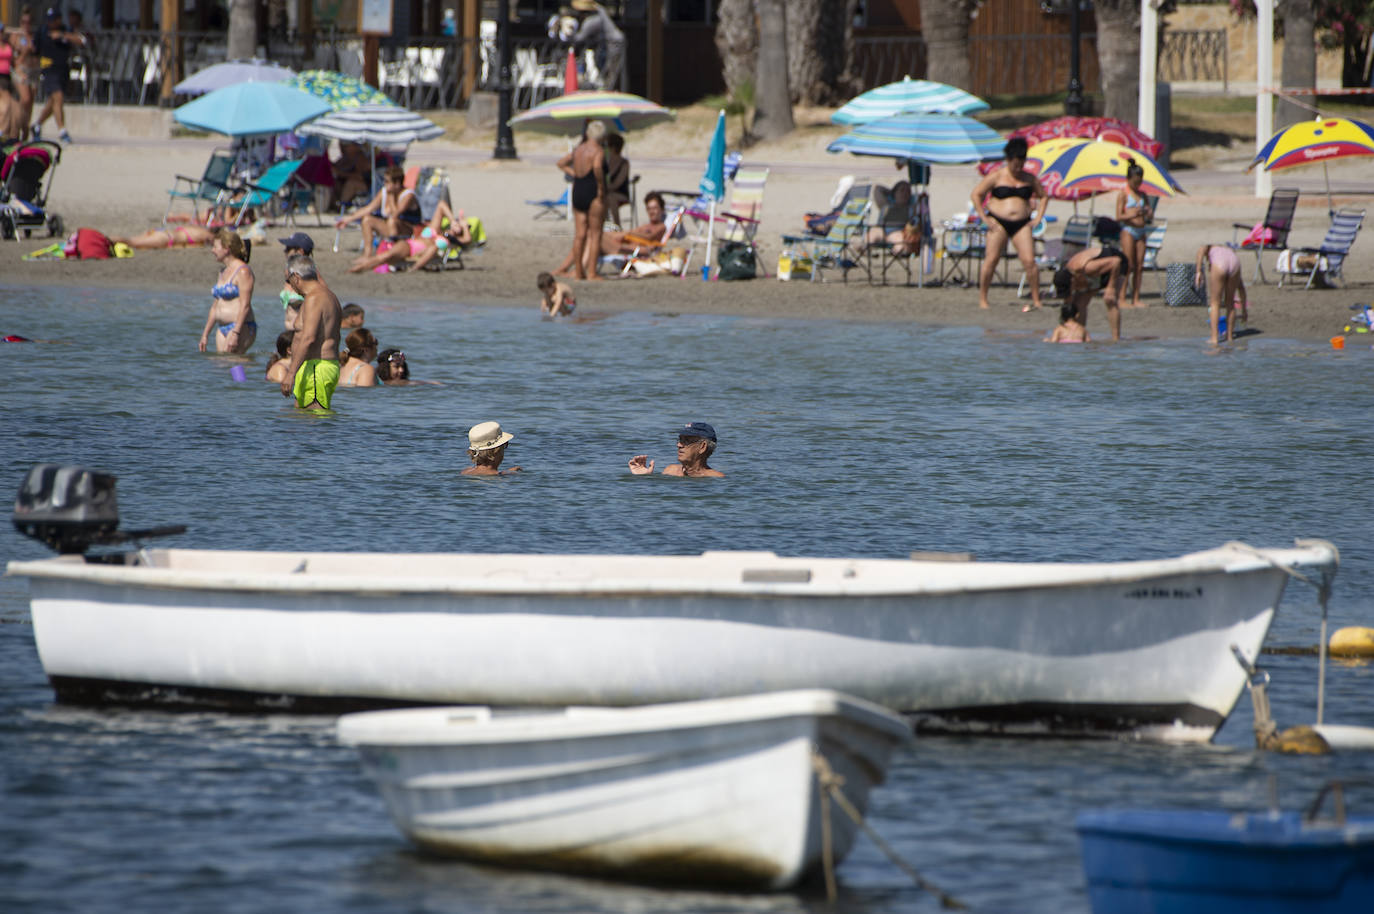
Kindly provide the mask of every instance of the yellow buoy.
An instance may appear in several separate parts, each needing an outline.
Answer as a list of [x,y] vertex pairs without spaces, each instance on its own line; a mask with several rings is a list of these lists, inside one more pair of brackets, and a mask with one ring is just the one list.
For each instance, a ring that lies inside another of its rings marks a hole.
[[1329,653],[1333,656],[1356,657],[1374,657],[1374,628],[1357,626],[1343,627],[1332,634],[1329,644]]

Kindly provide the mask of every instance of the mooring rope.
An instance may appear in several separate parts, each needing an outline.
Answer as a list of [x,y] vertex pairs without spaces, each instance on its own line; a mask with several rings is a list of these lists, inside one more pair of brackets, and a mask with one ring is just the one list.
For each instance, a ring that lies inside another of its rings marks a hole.
[[812,750],[812,762],[820,788],[822,819],[822,854],[828,902],[833,903],[837,897],[834,873],[833,850],[830,822],[830,802],[831,798],[895,865],[907,874],[919,888],[935,896],[943,908],[953,910],[967,910],[967,906],[925,879],[911,864],[906,861],[866,823],[862,815],[843,793],[844,778],[833,771],[828,762],[819,752]]

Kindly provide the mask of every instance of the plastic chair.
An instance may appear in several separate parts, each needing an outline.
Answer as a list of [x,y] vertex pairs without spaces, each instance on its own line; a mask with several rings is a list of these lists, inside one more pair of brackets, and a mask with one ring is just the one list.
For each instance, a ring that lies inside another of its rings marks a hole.
[[[214,150],[200,179],[179,175],[174,177],[174,186],[169,192],[169,202],[162,221],[164,227],[168,224],[174,204],[179,199],[191,201],[193,209],[192,217],[196,222],[207,221],[215,208],[224,202],[231,189],[230,183],[236,160],[235,152],[225,149]],[[202,200],[207,204],[205,220],[200,219],[199,204]]]
[[[249,209],[260,209],[272,202],[294,177],[302,164],[302,160],[281,160],[275,163],[254,182],[245,183],[243,187],[244,193],[241,199],[232,202],[240,208],[233,224],[237,229]],[[288,209],[289,219],[294,224],[294,210]]]
[[1240,229],[1254,233],[1255,227],[1242,223],[1233,223],[1233,240],[1227,245],[1237,251],[1254,250],[1256,258],[1256,280],[1262,283],[1266,281],[1263,273],[1261,260],[1263,251],[1268,250],[1280,251],[1287,248],[1287,239],[1292,227],[1300,190],[1293,188],[1279,188],[1272,192],[1264,219],[1259,227],[1259,236],[1254,239],[1247,238],[1242,240],[1239,235]]
[[[1308,277],[1305,289],[1311,289],[1319,273],[1327,280],[1339,279],[1343,282],[1343,264],[1359,232],[1366,214],[1365,210],[1343,209],[1331,214],[1331,223],[1320,246],[1297,248],[1298,253],[1314,255],[1312,267],[1302,268],[1296,265],[1297,257],[1290,257],[1289,274],[1298,275],[1306,273]],[[1280,271],[1278,285],[1283,286],[1284,273]]]

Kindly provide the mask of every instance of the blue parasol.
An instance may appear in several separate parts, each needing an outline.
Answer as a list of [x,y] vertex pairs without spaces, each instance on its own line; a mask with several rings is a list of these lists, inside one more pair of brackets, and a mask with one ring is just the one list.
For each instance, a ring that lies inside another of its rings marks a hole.
[[882,156],[934,164],[957,164],[1002,158],[1005,139],[989,127],[969,117],[951,114],[923,113],[890,116],[858,127],[832,142],[827,148],[830,153],[848,152],[858,155]]
[[183,125],[235,137],[259,136],[290,132],[300,125],[331,111],[329,104],[318,97],[280,83],[264,82],[244,82],[216,90],[174,110],[174,118]]

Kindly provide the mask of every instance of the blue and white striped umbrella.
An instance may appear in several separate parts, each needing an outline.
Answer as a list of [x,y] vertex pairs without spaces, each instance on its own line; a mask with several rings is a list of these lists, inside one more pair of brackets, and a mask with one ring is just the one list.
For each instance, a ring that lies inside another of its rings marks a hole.
[[959,88],[943,83],[907,78],[868,91],[849,101],[832,115],[831,121],[838,124],[863,124],[900,113],[936,113],[965,115],[990,108],[987,102]]
[[406,108],[392,104],[365,104],[360,106],[333,111],[301,127],[297,133],[387,148],[403,147],[414,141],[432,140],[443,134],[444,130],[428,119]]
[[1005,139],[989,127],[974,119],[954,114],[900,114],[862,125],[832,142],[827,148],[830,153],[849,152],[855,154],[907,159],[930,164],[957,164],[1002,158]]

